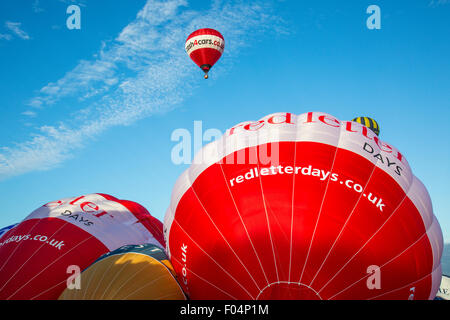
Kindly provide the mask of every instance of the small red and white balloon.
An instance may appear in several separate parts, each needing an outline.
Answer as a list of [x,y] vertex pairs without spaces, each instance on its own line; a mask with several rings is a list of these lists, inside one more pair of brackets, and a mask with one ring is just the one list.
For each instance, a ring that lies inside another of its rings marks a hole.
[[208,80],[208,73],[221,56],[224,50],[225,44],[224,38],[221,33],[216,30],[209,28],[204,28],[195,31],[189,35],[186,41],[185,46],[186,51],[190,58],[203,70],[205,74],[204,78]]

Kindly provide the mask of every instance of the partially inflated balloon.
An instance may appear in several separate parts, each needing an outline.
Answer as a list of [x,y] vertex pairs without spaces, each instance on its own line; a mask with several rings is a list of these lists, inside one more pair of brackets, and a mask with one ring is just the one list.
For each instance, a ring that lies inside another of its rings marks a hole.
[[432,211],[431,201],[425,187],[413,174],[404,155],[392,145],[382,141],[366,127],[352,121],[341,121],[330,115],[318,111],[299,115],[280,113],[269,115],[258,121],[244,122],[227,131],[222,138],[206,146],[195,158],[191,167],[182,174],[175,185],[164,223],[167,251],[185,292],[192,299],[433,299],[438,289],[441,277],[442,231]]
[[83,196],[64,199],[47,203],[30,214],[25,220],[5,234],[0,240],[0,299],[57,299],[66,286],[67,282],[76,270],[83,270],[102,255],[127,244],[135,244],[150,243],[163,247],[162,223],[152,217],[144,207],[132,201],[122,200],[103,194],[91,194]]
[[223,36],[216,30],[209,28],[204,28],[195,31],[188,36],[185,45],[186,52],[190,57],[205,73],[205,79],[208,79],[208,72],[219,59],[223,53],[225,44]]
[[173,268],[163,250],[155,245],[146,244],[142,245],[125,246],[103,256],[81,273],[80,278],[79,289],[73,288],[67,288],[60,297],[61,300],[185,300],[185,297],[173,273]]

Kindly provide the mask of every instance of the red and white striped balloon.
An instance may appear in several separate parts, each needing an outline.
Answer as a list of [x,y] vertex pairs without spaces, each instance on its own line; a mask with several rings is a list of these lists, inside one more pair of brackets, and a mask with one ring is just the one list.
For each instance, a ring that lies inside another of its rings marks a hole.
[[413,174],[404,155],[392,145],[382,141],[372,132],[359,123],[339,120],[328,114],[317,112],[302,114],[278,113],[267,116],[258,121],[244,122],[232,128],[220,139],[206,146],[195,158],[192,165],[180,177],[176,183],[164,223],[164,233],[167,244],[166,248],[185,292],[193,299],[433,299],[438,289],[441,277],[442,231],[433,213],[430,197],[425,187]]
[[204,28],[195,31],[188,36],[185,45],[186,52],[190,57],[205,73],[205,79],[208,79],[208,72],[221,56],[224,50],[225,42],[223,36],[216,30],[209,28]]

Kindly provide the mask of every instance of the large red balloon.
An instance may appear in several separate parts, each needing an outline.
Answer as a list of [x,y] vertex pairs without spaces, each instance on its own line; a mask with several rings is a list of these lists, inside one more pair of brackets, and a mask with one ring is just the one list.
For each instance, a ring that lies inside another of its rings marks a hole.
[[186,52],[190,57],[205,73],[205,78],[208,78],[207,74],[214,64],[216,63],[223,53],[225,44],[223,36],[216,30],[209,28],[204,28],[195,31],[188,36],[185,45]]
[[132,201],[120,200],[107,194],[90,194],[83,196],[64,199],[47,203],[33,212],[18,225],[2,236],[0,240],[0,300],[11,299],[57,299],[61,293],[66,287],[67,281],[77,268],[80,272],[102,255],[127,244],[137,244],[152,243],[164,248],[164,241],[162,231],[162,223],[150,215],[144,207]]
[[164,227],[168,253],[185,291],[192,299],[432,299],[438,290],[441,277],[442,232],[432,210],[431,201],[425,187],[412,173],[405,156],[392,145],[382,141],[370,130],[356,122],[341,121],[330,115],[318,111],[299,115],[280,113],[269,115],[258,121],[244,122],[230,129],[221,139],[206,146],[195,158],[191,167],[182,174],[175,185],[170,206],[165,216]]

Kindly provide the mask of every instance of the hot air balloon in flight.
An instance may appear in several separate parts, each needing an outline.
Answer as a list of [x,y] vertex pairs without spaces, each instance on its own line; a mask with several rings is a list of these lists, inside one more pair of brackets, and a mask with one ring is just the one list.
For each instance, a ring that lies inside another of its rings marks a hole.
[[243,122],[230,129],[219,139],[205,146],[195,157],[191,166],[177,179],[164,222],[166,249],[185,293],[193,299],[434,299],[441,280],[442,231],[433,213],[430,197],[424,185],[413,174],[404,155],[392,145],[380,140],[372,131],[356,122],[339,120],[331,115],[319,112],[311,112],[298,115],[287,113],[275,113],[256,121]]
[[373,119],[369,117],[357,117],[352,120],[352,121],[357,122],[365,126],[370,129],[378,136],[380,133],[380,128],[378,123]]
[[223,37],[220,32],[210,28],[204,28],[195,31],[189,35],[186,41],[185,46],[186,51],[189,56],[205,73],[205,79],[208,79],[208,72],[220,58],[224,50],[225,42]]
[[185,300],[185,296],[174,275],[172,266],[162,248],[151,244],[145,244],[141,245],[127,245],[102,256],[84,271],[80,275],[79,289],[73,288],[66,288],[59,299],[62,300]]
[[89,194],[82,196],[63,199],[47,203],[33,212],[18,225],[9,231],[0,238],[0,300],[57,299],[66,287],[68,278],[77,270],[83,270],[96,260],[100,256],[127,244],[139,244],[148,243],[164,248],[164,241],[162,231],[162,223],[150,215],[146,209],[137,203],[126,200],[120,200],[112,196],[104,194]]

